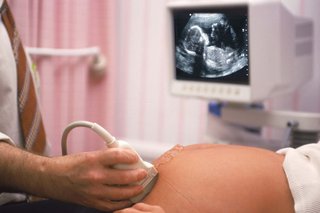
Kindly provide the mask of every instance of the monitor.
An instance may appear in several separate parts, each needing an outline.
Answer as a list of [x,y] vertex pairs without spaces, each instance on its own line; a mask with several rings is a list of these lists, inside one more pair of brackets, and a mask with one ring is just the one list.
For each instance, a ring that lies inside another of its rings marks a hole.
[[171,90],[173,94],[200,97],[216,100],[224,101],[249,103],[262,101],[272,97],[292,91],[312,77],[313,36],[313,26],[311,21],[291,14],[280,1],[246,0],[234,0],[232,1],[219,1],[197,2],[173,1],[168,3],[169,25],[168,53],[170,64]]

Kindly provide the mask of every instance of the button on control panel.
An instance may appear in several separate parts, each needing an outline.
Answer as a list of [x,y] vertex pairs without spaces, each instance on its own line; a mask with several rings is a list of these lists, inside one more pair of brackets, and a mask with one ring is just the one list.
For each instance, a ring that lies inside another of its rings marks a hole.
[[212,83],[199,83],[187,82],[179,83],[181,82],[177,82],[172,85],[172,92],[175,94],[179,95],[196,96],[205,98],[222,100],[227,101],[234,101],[245,102],[250,100],[249,86],[243,85],[226,84]]

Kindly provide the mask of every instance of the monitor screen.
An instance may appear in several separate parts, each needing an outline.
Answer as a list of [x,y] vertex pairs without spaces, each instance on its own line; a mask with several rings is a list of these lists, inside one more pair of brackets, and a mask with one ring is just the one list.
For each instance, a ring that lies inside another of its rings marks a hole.
[[172,12],[173,17],[174,37],[176,80],[184,80],[221,83],[225,83],[245,85],[249,85],[249,62],[248,39],[248,10],[247,6],[237,6],[235,7],[225,7],[221,8],[217,7],[211,8],[175,8]]

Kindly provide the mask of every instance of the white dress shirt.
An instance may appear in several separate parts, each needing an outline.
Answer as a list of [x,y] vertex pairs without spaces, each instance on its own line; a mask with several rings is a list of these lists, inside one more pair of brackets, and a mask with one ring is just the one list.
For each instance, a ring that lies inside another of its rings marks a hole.
[[[10,39],[5,26],[1,18],[0,19],[0,142],[6,142],[18,147],[22,147],[23,145],[22,132],[19,120],[18,104],[17,91],[17,70],[13,52],[12,49]],[[22,201],[26,199],[26,195],[17,193],[0,193],[0,206],[9,202],[17,202]],[[39,82],[35,81],[36,80],[34,74],[36,73],[31,73],[37,90],[39,86]],[[45,154],[49,155],[50,149],[49,143],[46,144]],[[31,61],[27,54],[27,62],[31,69]],[[3,0],[0,0],[0,7],[3,3]]]
[[[0,141],[4,141],[16,146],[21,147],[22,145],[22,139],[21,128],[19,123],[19,119],[17,99],[17,73],[16,66],[10,41],[7,31],[4,25],[2,20],[0,18],[0,122]],[[22,201],[26,199],[26,195],[22,194],[14,193],[0,193],[0,205],[10,202],[14,202]],[[0,7],[3,3],[3,0],[0,0]]]
[[[0,127],[0,139],[4,139],[9,142],[14,143],[15,145],[20,147],[22,144],[21,131],[19,123],[19,119],[17,99],[17,73],[15,61],[13,54],[9,37],[5,27],[1,19],[0,21],[0,77],[0,120],[1,118]],[[3,0],[0,0],[0,5],[2,5]],[[9,136],[12,140],[8,139]]]

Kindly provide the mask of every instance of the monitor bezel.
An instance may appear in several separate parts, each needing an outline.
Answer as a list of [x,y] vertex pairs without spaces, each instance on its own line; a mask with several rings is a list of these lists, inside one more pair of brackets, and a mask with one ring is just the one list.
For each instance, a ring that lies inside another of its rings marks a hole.
[[238,4],[222,5],[217,4],[201,5],[202,4],[169,5],[169,14],[171,29],[169,42],[171,42],[171,57],[171,93],[174,95],[178,95],[198,97],[208,99],[220,100],[224,101],[243,102],[250,102],[251,98],[250,83],[251,83],[250,66],[250,45],[248,42],[248,69],[249,75],[246,83],[239,83],[223,82],[216,79],[214,80],[208,80],[208,81],[196,79],[181,79],[177,78],[176,74],[175,49],[175,41],[171,38],[175,38],[174,31],[174,24],[173,20],[175,11],[182,11],[211,12],[226,11],[230,13],[230,11],[240,11],[243,13],[244,10],[247,17],[248,31],[248,38],[250,30],[249,9],[249,5],[245,3]]

